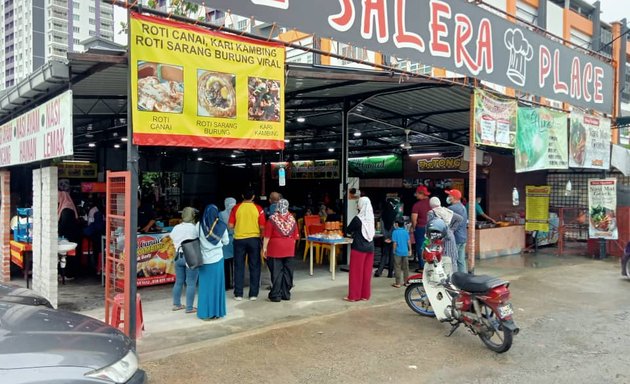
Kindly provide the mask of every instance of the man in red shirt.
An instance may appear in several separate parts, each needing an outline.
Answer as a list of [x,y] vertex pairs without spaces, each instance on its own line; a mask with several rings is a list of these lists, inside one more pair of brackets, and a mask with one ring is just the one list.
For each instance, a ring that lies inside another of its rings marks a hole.
[[425,229],[427,222],[427,217],[430,210],[429,199],[430,193],[427,187],[423,185],[417,187],[415,194],[417,201],[412,207],[411,216],[412,227],[414,231],[414,235],[416,251],[416,255],[418,258],[419,270],[422,270],[424,266],[424,262],[422,258],[422,248],[424,241],[425,233]]
[[236,300],[239,301],[243,299],[245,260],[247,254],[250,277],[249,298],[252,301],[256,300],[259,292],[261,272],[261,240],[265,225],[265,216],[264,211],[261,207],[254,203],[255,194],[253,190],[247,190],[243,195],[243,201],[235,206],[231,212],[228,223],[229,228],[234,229],[234,295]]

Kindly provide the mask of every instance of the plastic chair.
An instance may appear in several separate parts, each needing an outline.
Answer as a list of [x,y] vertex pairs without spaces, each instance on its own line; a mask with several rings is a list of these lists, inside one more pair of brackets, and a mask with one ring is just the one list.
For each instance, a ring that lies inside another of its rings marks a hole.
[[[123,294],[121,293],[115,295],[114,300],[112,305],[112,309],[110,319],[110,325],[115,328],[119,328],[123,324],[125,320],[122,316],[122,309],[124,306],[124,302],[125,298]],[[144,329],[144,324],[142,306],[140,294],[137,294],[136,299],[136,337],[140,338]]]
[[[311,243],[308,239],[309,234],[312,234],[321,232],[324,230],[324,226],[320,224],[314,225],[307,225],[305,222],[304,231],[306,240],[305,245],[303,256],[303,261],[305,261],[310,251]],[[321,249],[322,245],[319,243],[313,243],[315,262],[317,263],[321,263]]]

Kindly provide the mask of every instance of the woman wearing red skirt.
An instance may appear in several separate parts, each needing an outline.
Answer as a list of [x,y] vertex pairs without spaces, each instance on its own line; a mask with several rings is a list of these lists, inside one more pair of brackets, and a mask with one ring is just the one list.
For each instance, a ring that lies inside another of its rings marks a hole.
[[349,224],[346,232],[352,236],[353,240],[351,247],[349,274],[349,291],[348,296],[343,299],[349,301],[369,300],[371,293],[371,283],[374,255],[374,244],[373,240],[375,232],[374,216],[372,206],[368,197],[361,197],[358,201],[358,207],[359,213]]

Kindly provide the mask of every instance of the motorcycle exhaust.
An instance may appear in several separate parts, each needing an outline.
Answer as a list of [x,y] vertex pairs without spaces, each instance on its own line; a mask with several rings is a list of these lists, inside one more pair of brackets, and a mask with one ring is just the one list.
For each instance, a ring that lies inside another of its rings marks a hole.
[[502,322],[502,325],[513,332],[513,335],[518,335],[519,331],[520,333],[520,328],[518,328],[512,320],[507,320]]

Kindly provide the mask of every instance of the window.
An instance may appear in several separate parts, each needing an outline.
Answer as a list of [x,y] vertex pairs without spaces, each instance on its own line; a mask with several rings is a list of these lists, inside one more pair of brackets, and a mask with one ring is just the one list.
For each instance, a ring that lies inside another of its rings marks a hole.
[[243,19],[245,20],[240,20],[237,25],[237,29],[243,31],[247,29],[248,23],[248,19]]
[[80,19],[80,15],[76,14],[73,14],[73,20],[75,21],[79,21]]
[[75,9],[79,9],[80,5],[78,2],[74,2],[73,0],[73,8]]
[[80,44],[80,40],[78,39],[73,39],[73,43],[74,45],[78,45]]
[[95,19],[90,18],[89,20],[89,24],[91,25],[95,25]]
[[570,32],[570,41],[576,45],[577,46],[587,49],[589,49],[591,44],[591,37],[577,30],[572,28]]
[[96,36],[96,32],[92,30],[89,31],[89,36]]
[[[368,60],[368,53],[367,49],[362,48],[340,43],[339,46],[339,51],[342,56],[353,59],[360,60]],[[349,64],[352,62],[348,60],[342,60],[343,65]]]
[[91,6],[89,8],[89,12],[91,13],[95,13],[96,9],[95,11],[95,7]]
[[75,26],[73,26],[73,32],[76,33],[80,33],[80,28]]
[[532,24],[536,24],[536,20],[538,16],[538,9],[528,4],[521,0],[517,1],[516,17],[527,22]]

